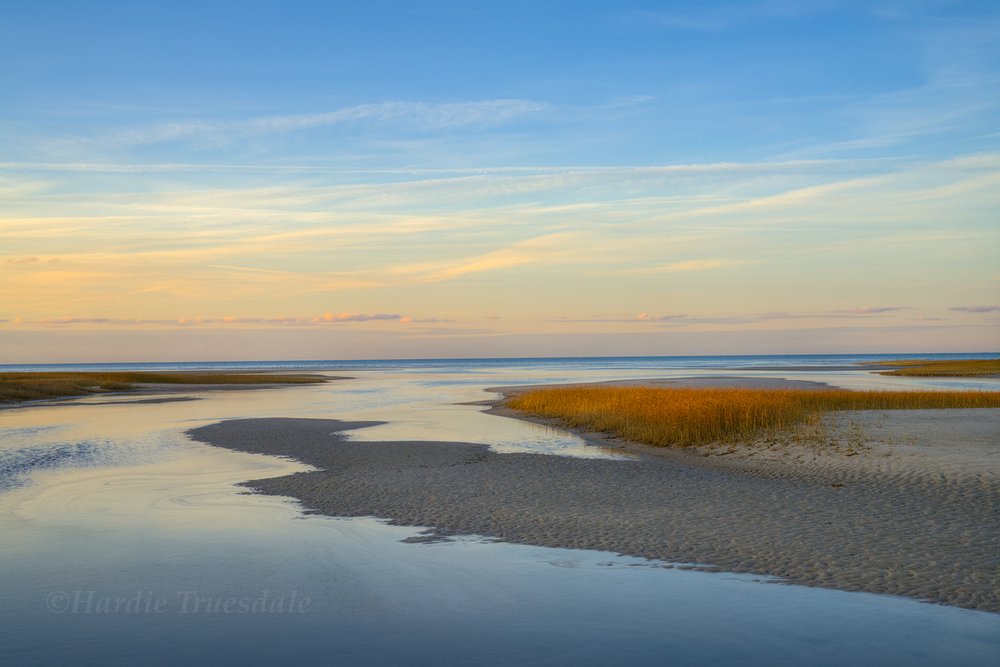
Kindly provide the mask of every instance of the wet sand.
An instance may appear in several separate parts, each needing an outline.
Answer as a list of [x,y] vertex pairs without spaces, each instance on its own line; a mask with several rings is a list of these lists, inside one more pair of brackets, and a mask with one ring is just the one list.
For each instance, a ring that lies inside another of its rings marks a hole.
[[854,412],[831,417],[830,427],[850,448],[822,448],[805,445],[754,448],[748,453],[729,453],[724,449],[690,451],[656,450],[607,441],[638,454],[631,460],[586,459],[535,454],[499,454],[482,444],[426,442],[351,442],[338,433],[375,424],[321,419],[239,419],[190,430],[193,439],[234,450],[292,457],[319,470],[245,483],[256,492],[297,497],[309,511],[335,516],[376,516],[398,524],[434,527],[433,536],[479,534],[506,541],[556,547],[598,549],[718,570],[776,575],[798,584],[898,595],[1000,613],[1000,410],[978,410]]

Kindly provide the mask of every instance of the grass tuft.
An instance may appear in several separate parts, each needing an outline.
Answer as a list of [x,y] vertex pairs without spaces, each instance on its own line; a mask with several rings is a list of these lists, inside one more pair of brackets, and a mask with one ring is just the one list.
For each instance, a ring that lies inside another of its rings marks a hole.
[[509,407],[543,417],[557,419],[569,426],[612,434],[636,442],[659,446],[692,446],[723,442],[749,442],[769,432],[781,431],[802,425],[827,411],[848,410],[932,409],[949,408],[1000,408],[1000,392],[802,390],[798,389],[777,390],[706,388],[619,387],[568,387],[531,390],[509,398],[506,403]]

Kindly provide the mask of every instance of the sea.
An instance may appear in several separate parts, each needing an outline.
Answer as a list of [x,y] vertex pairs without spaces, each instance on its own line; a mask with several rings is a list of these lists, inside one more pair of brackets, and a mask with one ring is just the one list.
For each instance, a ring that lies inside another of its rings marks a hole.
[[879,376],[866,368],[873,362],[913,358],[958,359],[1000,355],[981,354],[822,355],[504,359],[434,359],[183,362],[4,365],[0,371],[111,370],[305,371],[351,378],[320,384],[237,391],[174,392],[158,395],[106,394],[20,405],[0,410],[0,665],[346,664],[469,665],[889,665],[1000,665],[1000,615],[888,596],[795,586],[770,577],[704,571],[606,552],[503,543],[472,534],[436,542],[422,541],[421,528],[390,525],[378,517],[340,518],[308,514],[291,498],[250,494],[239,483],[308,470],[295,460],[228,451],[190,440],[184,432],[196,426],[245,417],[304,417],[385,422],[347,436],[359,441],[422,440],[486,443],[496,451],[613,458],[620,455],[588,444],[566,431],[483,413],[481,404],[499,386],[667,377],[782,377],[856,388],[944,388],[1000,390],[997,379],[932,379]]
[[988,358],[1000,356],[996,351],[970,353],[845,354],[739,355],[679,356],[560,357],[395,359],[334,360],[176,361],[137,362],[0,364],[0,372],[51,371],[191,371],[202,370],[225,371],[298,371],[340,369],[349,370],[389,370],[404,369],[464,372],[470,369],[537,367],[564,367],[572,369],[604,369],[626,371],[637,369],[742,369],[775,367],[784,368],[803,366],[829,369],[838,367],[913,359],[949,360]]

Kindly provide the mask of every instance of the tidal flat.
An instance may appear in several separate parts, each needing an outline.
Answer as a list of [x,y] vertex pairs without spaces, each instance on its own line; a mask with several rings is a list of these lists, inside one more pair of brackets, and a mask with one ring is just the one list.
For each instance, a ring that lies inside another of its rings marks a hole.
[[[47,406],[11,408],[2,414],[0,524],[6,543],[0,558],[7,603],[0,612],[0,656],[7,665],[74,659],[119,664],[200,659],[440,663],[444,660],[481,663],[661,664],[666,653],[678,664],[888,664],[993,664],[1000,654],[1000,615],[957,606],[990,608],[986,593],[997,580],[968,580],[961,569],[945,569],[955,601],[935,605],[893,595],[846,591],[851,572],[836,565],[850,547],[864,548],[856,563],[892,549],[897,513],[877,475],[895,479],[917,459],[937,456],[927,447],[953,426],[933,415],[916,415],[929,442],[907,440],[892,416],[868,415],[876,471],[855,456],[843,458],[830,485],[820,471],[832,462],[805,448],[783,473],[769,451],[747,457],[687,454],[688,466],[544,425],[488,414],[476,402],[501,398],[485,389],[502,386],[690,376],[690,369],[592,369],[512,364],[501,368],[472,365],[348,372],[355,379],[251,391],[198,391],[182,402],[135,403],[133,397],[94,396]],[[788,564],[834,572],[834,578],[810,582],[789,567],[786,577],[756,574],[780,561],[722,558],[738,541],[725,536],[767,484],[777,493],[759,518],[763,531],[785,531]],[[655,501],[627,490],[660,469],[673,471],[659,493],[691,491],[686,510],[703,519],[702,525],[662,504],[641,520],[687,532],[679,548],[709,536],[716,561],[653,552],[672,542],[647,525],[628,526],[629,504]],[[804,535],[794,530],[796,507],[781,504],[808,488],[834,503],[827,513],[880,501],[859,526],[830,527],[817,520]],[[215,600],[255,601],[264,596],[310,600],[300,613],[185,612],[184,594]],[[977,473],[975,446],[966,457],[946,456],[947,480],[934,493],[965,498]],[[302,451],[255,453],[207,445],[184,435],[195,429],[195,435],[247,432],[238,448],[250,449],[252,438],[279,440]],[[915,514],[910,531],[929,534],[897,548],[896,563],[904,563],[958,516]],[[332,504],[325,510],[277,486],[324,477],[340,491],[316,490]],[[87,600],[161,600],[160,613],[101,613]],[[973,556],[992,535],[970,519],[955,548]],[[799,382],[867,383],[863,374],[788,373]],[[489,508],[509,495],[507,483],[537,488],[508,509]],[[612,466],[628,471],[610,491],[592,479]],[[639,534],[649,553],[614,546],[620,536]],[[982,426],[980,448],[990,447],[992,427],[982,420],[964,420]],[[713,486],[738,489],[735,495],[693,493]],[[815,457],[816,479],[794,478]],[[339,465],[306,458],[344,452]],[[911,503],[921,498],[919,474],[910,481]],[[887,588],[906,580],[883,575],[874,579]],[[862,591],[873,579],[862,568],[856,575]],[[878,377],[873,383],[913,383],[912,379]],[[924,567],[932,570],[951,557],[946,551]],[[342,422],[380,424],[341,431]],[[816,563],[802,559],[802,549],[816,550]],[[62,593],[77,607],[59,608]],[[781,380],[780,373],[765,372],[759,379]],[[744,483],[718,485],[718,479],[744,479]],[[372,480],[355,473],[380,470]],[[551,535],[535,539],[546,524]]]

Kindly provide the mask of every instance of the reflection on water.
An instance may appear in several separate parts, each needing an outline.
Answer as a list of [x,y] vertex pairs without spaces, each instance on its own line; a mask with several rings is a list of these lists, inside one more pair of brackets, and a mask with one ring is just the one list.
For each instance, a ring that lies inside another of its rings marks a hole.
[[[434,375],[394,374],[388,378],[383,376],[361,375],[350,383],[360,386],[342,389],[333,385],[327,389],[336,396],[332,399],[341,408],[338,414],[349,420],[383,421],[388,423],[345,434],[352,440],[371,442],[415,440],[461,442],[486,442],[499,452],[530,452],[585,457],[620,458],[624,456],[612,450],[589,445],[580,438],[568,432],[523,421],[485,414],[482,406],[462,404],[484,400],[497,395],[483,393],[484,389],[494,385],[498,378],[493,375],[459,381],[443,380]],[[365,386],[373,383],[378,389]]]
[[[119,664],[224,661],[228,664],[721,664],[987,664],[996,651],[997,627],[993,616],[885,597],[766,584],[747,576],[715,575],[650,567],[645,561],[589,551],[560,550],[466,540],[432,545],[403,544],[400,540],[414,531],[365,520],[287,519],[287,507],[255,507],[264,520],[256,529],[245,523],[210,532],[179,528],[175,531],[135,530],[105,533],[96,546],[94,536],[66,530],[39,548],[65,548],[76,554],[69,572],[56,557],[36,561],[34,581],[18,581],[7,591],[21,601],[16,624],[3,623],[0,640],[15,657],[42,646],[48,662],[68,664],[97,660]],[[102,601],[125,600],[117,614],[100,612]],[[298,606],[267,606],[268,600],[298,601]]]
[[102,465],[106,466],[114,464],[117,453],[112,442],[105,441],[100,442],[74,442],[23,447],[10,450],[0,450],[0,490],[14,487],[24,482],[29,473],[46,469]]
[[[0,410],[0,573],[0,664],[239,662],[252,663],[411,663],[708,664],[994,664],[1000,652],[1000,616],[877,596],[770,584],[751,577],[683,571],[606,553],[489,543],[473,538],[430,544],[401,543],[419,532],[366,519],[344,520],[302,515],[291,499],[241,494],[237,482],[306,470],[297,462],[212,448],[187,440],[184,430],[221,419],[275,416],[381,420],[387,424],[353,432],[355,440],[437,440],[486,442],[498,450],[610,456],[566,433],[484,413],[465,403],[486,398],[485,387],[527,383],[619,379],[616,369],[468,368],[460,372],[366,371],[327,385],[193,394],[198,401],[133,404],[134,397],[92,397],[51,406]],[[909,379],[844,374],[767,374],[896,386]],[[670,371],[633,369],[631,377],[691,376],[690,368]],[[293,598],[305,607],[278,608]]]

